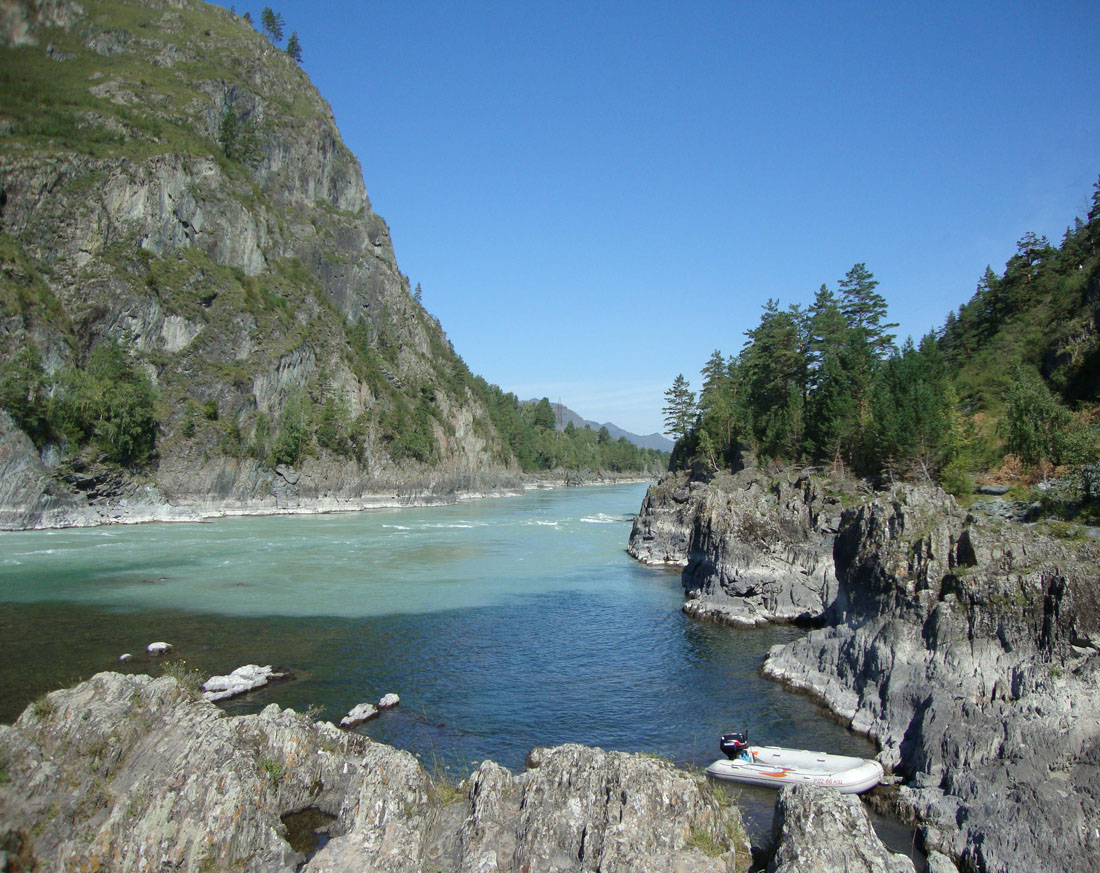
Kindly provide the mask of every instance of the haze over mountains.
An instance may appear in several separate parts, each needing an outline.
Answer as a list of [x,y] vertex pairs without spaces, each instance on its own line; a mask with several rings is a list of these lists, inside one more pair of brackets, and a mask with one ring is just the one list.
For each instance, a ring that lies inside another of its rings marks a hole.
[[[571,422],[578,428],[589,427],[596,431],[606,427],[613,441],[624,437],[630,442],[642,448],[653,449],[660,451],[671,452],[674,445],[673,441],[658,433],[653,433],[646,435],[639,435],[626,430],[611,422],[600,423],[590,419],[585,419],[578,413],[559,402],[551,402],[557,421],[557,430],[563,430]],[[530,404],[535,404],[536,400],[532,399],[524,402]]]

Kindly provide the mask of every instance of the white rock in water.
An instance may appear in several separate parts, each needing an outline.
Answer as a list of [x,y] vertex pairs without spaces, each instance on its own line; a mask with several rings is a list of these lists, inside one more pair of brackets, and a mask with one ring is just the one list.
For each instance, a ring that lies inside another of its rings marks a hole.
[[127,662],[132,660],[133,656],[129,653],[125,653],[119,656],[119,662]]
[[377,705],[378,709],[387,709],[396,706],[400,701],[399,696],[395,693],[387,693],[378,701]]
[[229,698],[266,685],[273,679],[286,677],[285,673],[274,673],[271,666],[245,665],[224,676],[212,676],[203,685],[203,699],[210,701],[215,701]]
[[368,720],[375,718],[379,715],[379,711],[374,705],[366,703],[362,703],[355,706],[340,722],[340,727],[353,727]]
[[153,642],[147,646],[147,653],[157,656],[165,654],[172,651],[172,645],[165,642]]

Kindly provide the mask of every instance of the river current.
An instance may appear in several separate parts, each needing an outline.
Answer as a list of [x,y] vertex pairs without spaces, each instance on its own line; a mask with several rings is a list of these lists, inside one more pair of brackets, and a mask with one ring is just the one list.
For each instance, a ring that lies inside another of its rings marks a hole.
[[[345,514],[232,518],[197,524],[165,524],[0,534],[0,720],[11,722],[36,695],[107,669],[160,674],[162,664],[144,654],[147,643],[164,640],[176,647],[172,656],[205,674],[225,673],[247,662],[287,667],[297,677],[227,703],[231,713],[253,712],[272,702],[302,710],[312,705],[337,722],[353,705],[396,691],[402,704],[357,730],[417,754],[427,766],[462,775],[486,757],[519,771],[531,747],[573,742],[658,755],[697,769],[718,757],[717,739],[723,730],[748,729],[752,741],[868,756],[872,744],[850,733],[805,696],[790,693],[757,672],[768,648],[802,632],[788,627],[741,630],[696,622],[680,613],[683,595],[678,572],[640,565],[624,553],[632,517],[642,502],[644,484],[532,492],[522,497],[483,500],[443,507],[378,510]],[[752,830],[769,825],[774,791],[744,787],[739,793]],[[134,663],[119,664],[122,652],[134,653]]]

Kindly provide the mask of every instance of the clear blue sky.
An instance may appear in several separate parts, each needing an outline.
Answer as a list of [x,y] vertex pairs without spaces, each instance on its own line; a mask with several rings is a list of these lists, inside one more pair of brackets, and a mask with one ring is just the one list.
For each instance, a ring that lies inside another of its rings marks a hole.
[[[361,161],[372,205],[390,224],[398,261],[472,370],[522,398],[549,396],[592,418],[645,434],[662,428],[663,393],[680,371],[694,384],[710,351],[738,352],[768,297],[808,304],[822,282],[832,287],[855,262],[864,262],[875,275],[902,337],[940,327],[948,311],[969,299],[987,263],[1000,272],[1026,230],[1048,235],[1055,244],[1084,207],[1100,172],[1100,2],[783,3],[779,2],[433,2],[361,0],[325,3],[284,0],[272,4],[303,42],[303,66],[331,105],[344,140]],[[258,21],[263,4],[238,3]]]

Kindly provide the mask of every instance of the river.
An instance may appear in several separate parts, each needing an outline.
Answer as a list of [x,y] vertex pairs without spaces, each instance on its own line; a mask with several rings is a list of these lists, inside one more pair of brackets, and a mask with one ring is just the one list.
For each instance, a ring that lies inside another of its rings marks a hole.
[[[679,610],[683,595],[678,572],[643,566],[624,553],[632,517],[642,502],[644,484],[536,491],[521,497],[481,500],[450,506],[322,515],[227,518],[199,524],[156,524],[0,534],[0,720],[11,722],[28,702],[46,691],[109,669],[159,674],[163,664],[143,654],[148,643],[164,639],[175,647],[173,655],[204,674],[225,673],[247,662],[287,667],[297,678],[227,703],[231,713],[253,712],[272,702],[302,710],[318,706],[325,718],[337,720],[355,704],[397,692],[402,704],[358,729],[375,739],[415,752],[427,766],[460,775],[486,757],[519,771],[531,747],[569,742],[651,753],[699,769],[718,756],[717,739],[724,730],[747,729],[753,741],[867,756],[875,751],[810,700],[762,678],[757,671],[769,647],[801,632],[789,627],[737,630],[689,620]],[[739,794],[752,831],[769,827],[774,791],[744,787]],[[890,835],[896,850],[908,849],[902,833]],[[130,664],[118,663],[123,651],[136,655]]]

